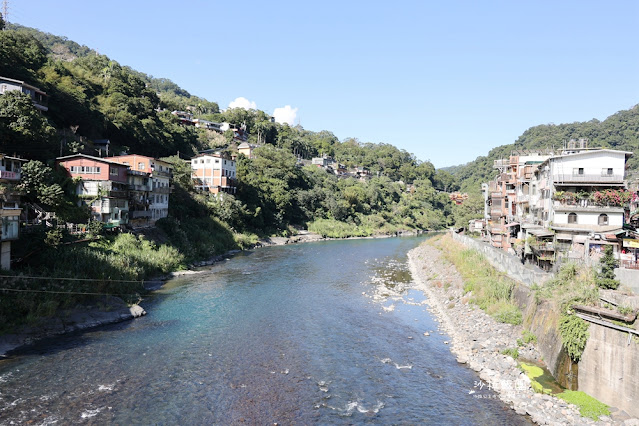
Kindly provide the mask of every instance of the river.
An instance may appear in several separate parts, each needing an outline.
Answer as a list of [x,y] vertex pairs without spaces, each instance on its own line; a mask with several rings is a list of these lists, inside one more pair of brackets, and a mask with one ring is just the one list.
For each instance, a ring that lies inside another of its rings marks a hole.
[[477,398],[478,375],[456,362],[425,305],[423,294],[411,288],[411,279],[406,263],[406,252],[423,241],[424,237],[332,241],[260,249],[239,254],[200,273],[172,280],[142,303],[148,314],[137,320],[45,341],[0,363],[0,423],[65,424],[361,424],[529,424],[483,388],[481,400]]

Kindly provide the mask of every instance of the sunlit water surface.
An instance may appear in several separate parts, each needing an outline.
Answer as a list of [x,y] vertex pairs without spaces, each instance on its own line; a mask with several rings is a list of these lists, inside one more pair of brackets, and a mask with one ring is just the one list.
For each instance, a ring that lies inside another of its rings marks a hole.
[[302,424],[513,424],[528,423],[483,389],[483,399],[477,399],[477,374],[456,362],[424,303],[424,295],[411,288],[411,277],[406,264],[406,252],[421,242],[424,237],[337,241],[268,248],[240,254],[203,272],[172,281],[142,303],[149,315],[136,320],[46,342],[16,355],[13,359],[0,363],[0,423],[48,424],[87,423],[146,424]]

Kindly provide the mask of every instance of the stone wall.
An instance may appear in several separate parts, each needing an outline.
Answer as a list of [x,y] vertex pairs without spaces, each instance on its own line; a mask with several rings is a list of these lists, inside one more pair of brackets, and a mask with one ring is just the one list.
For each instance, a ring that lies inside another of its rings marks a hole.
[[529,286],[533,284],[541,284],[554,276],[552,273],[548,273],[533,265],[525,265],[521,263],[520,259],[510,254],[503,250],[495,248],[488,244],[463,235],[452,232],[452,238],[461,243],[467,247],[478,251],[483,254],[492,266],[508,275],[512,279]]

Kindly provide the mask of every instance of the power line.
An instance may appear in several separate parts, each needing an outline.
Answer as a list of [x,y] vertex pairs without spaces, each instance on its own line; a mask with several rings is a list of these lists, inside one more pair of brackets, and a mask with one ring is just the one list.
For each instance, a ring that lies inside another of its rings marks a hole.
[[90,281],[94,282],[99,281],[118,282],[125,283],[139,283],[143,284],[145,280],[113,280],[109,279],[89,278],[86,279],[82,278],[70,278],[58,277],[22,276],[4,275],[0,275],[0,278],[26,279],[44,279],[49,280],[72,281]]
[[0,291],[16,292],[38,293],[57,294],[80,295],[108,296],[112,296],[116,295],[121,296],[138,296],[137,294],[119,293],[105,293],[83,292],[67,292],[59,291],[39,290],[17,289],[4,288],[0,288]]

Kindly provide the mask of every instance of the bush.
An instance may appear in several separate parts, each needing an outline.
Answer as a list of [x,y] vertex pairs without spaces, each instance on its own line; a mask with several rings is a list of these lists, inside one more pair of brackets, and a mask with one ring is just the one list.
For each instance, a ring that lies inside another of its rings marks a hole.
[[511,324],[518,325],[522,323],[522,313],[520,309],[515,305],[509,302],[503,302],[503,301],[493,305],[487,309],[487,313],[488,313],[498,322]]
[[571,359],[575,362],[579,361],[589,337],[588,328],[588,324],[580,318],[574,315],[562,314],[559,323],[559,333],[564,347]]
[[501,354],[505,355],[510,356],[514,359],[518,359],[519,355],[518,348],[508,348],[501,351]]
[[600,271],[596,275],[596,283],[600,288],[609,289],[617,289],[621,283],[615,278],[614,270],[618,264],[614,258],[612,246],[606,246],[604,254],[600,260]]

